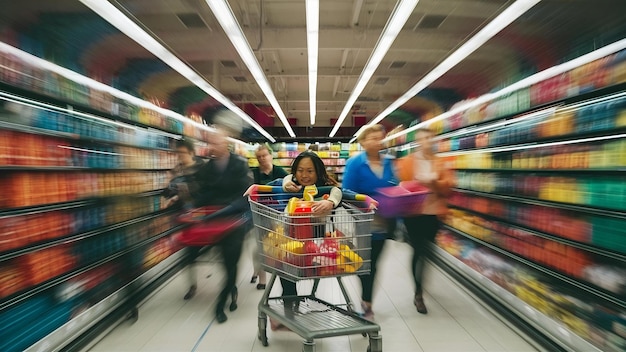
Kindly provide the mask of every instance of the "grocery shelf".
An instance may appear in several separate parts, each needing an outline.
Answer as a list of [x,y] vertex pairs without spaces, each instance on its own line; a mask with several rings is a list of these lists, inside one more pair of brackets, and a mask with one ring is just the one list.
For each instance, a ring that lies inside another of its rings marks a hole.
[[0,121],[0,129],[31,134],[35,134],[44,136],[57,137],[70,140],[89,143],[94,143],[111,145],[129,147],[148,150],[158,150],[171,152],[172,150],[168,148],[151,147],[116,141],[81,136],[81,135],[73,133],[57,131],[36,127],[18,124],[5,121]]
[[508,151],[519,150],[533,148],[538,148],[552,145],[556,143],[571,141],[576,141],[577,143],[594,142],[592,141],[585,141],[585,139],[593,139],[596,137],[607,137],[608,140],[611,136],[615,136],[614,139],[620,138],[626,131],[626,127],[622,127],[620,128],[614,128],[597,131],[581,132],[555,137],[538,138],[523,142],[508,144],[501,144],[484,147],[467,148],[436,153],[440,156],[445,156],[457,154],[472,154]]
[[107,257],[51,279],[28,289],[10,296],[7,298],[0,301],[0,311],[11,307],[39,293],[49,289],[68,280],[95,268],[129,253],[145,245],[149,244],[169,235],[185,227],[185,224],[176,226],[152,237],[130,246],[123,250]]
[[184,250],[174,253],[130,282],[97,303],[25,350],[31,352],[52,350],[56,351],[65,350],[84,350],[75,346],[92,342],[101,330],[115,320],[127,316],[134,309],[141,298],[147,297],[157,291],[158,286],[170,279],[184,259]]
[[614,304],[622,308],[626,308],[626,301],[616,297],[611,294],[570,277],[543,266],[525,258],[485,241],[472,236],[462,231],[448,225],[443,225],[444,228],[456,234],[464,237],[472,241],[482,245],[508,257],[514,260],[524,264],[564,282],[577,288],[585,291]]
[[34,171],[32,172],[41,171],[41,172],[48,171],[87,171],[110,172],[146,172],[169,171],[172,169],[170,168],[142,169],[140,168],[105,168],[91,167],[69,166],[0,166],[0,171]]
[[453,188],[453,190],[462,193],[476,195],[494,199],[498,199],[533,205],[545,206],[555,208],[580,212],[583,212],[596,215],[626,219],[626,212],[622,211],[604,209],[566,203],[550,201],[527,197],[513,196],[504,195],[459,188]]
[[63,202],[15,208],[0,210],[0,217],[5,216],[27,215],[60,210],[65,210],[87,206],[96,204],[103,201],[111,199],[128,198],[141,198],[159,195],[163,192],[163,189],[158,189],[156,190],[148,191],[136,194],[115,195],[90,198]]
[[[477,123],[464,126],[446,131],[436,137],[442,136],[446,139],[445,135],[464,129],[472,127],[477,127],[501,120],[505,120],[509,119],[514,123],[514,118],[520,115],[524,115],[544,109],[554,106],[571,104],[575,103],[579,103],[584,101],[619,92],[626,90],[626,82],[597,89],[574,96],[560,99],[550,102],[541,104],[510,114],[491,118]],[[472,133],[472,130],[467,130],[468,134]]]
[[63,139],[79,140],[80,136],[77,134],[52,130],[36,127],[23,125],[6,121],[0,121],[0,129],[27,133],[47,136],[65,138]]
[[551,351],[579,351],[600,352],[601,350],[564,326],[523,301],[482,274],[467,265],[441,248],[433,244],[431,247],[435,263],[467,287],[471,291],[475,293],[489,305],[514,323]]
[[[467,134],[474,133],[471,129],[481,127],[488,124],[509,119],[514,124],[514,118],[520,115],[524,115],[542,110],[554,106],[576,103],[614,93],[620,92],[626,90],[626,83],[620,83],[618,84],[601,88],[575,96],[561,99],[551,102],[538,105],[515,113],[491,118],[477,123],[464,126],[446,131],[436,136],[437,140],[447,138],[451,135],[458,136],[465,135],[465,133],[461,134],[457,133],[461,130],[468,129]],[[408,149],[407,144],[411,147],[418,145],[413,141],[385,148],[384,150],[394,150],[398,148]],[[495,148],[500,148],[505,145],[494,147]],[[606,134],[606,130],[604,133],[600,132],[598,134]],[[475,150],[473,149],[463,149],[466,150]],[[536,143],[527,143],[530,145]],[[479,150],[487,150],[483,149],[476,149]],[[571,136],[566,138],[572,138]]]
[[145,215],[121,222],[105,226],[88,231],[41,242],[22,248],[14,249],[0,253],[0,262],[4,261],[35,251],[52,247],[56,245],[75,242],[100,235],[112,231],[126,227],[162,216],[176,213],[176,210],[168,210],[164,211],[160,211]]
[[603,174],[612,173],[626,173],[626,168],[608,169],[595,168],[583,169],[531,169],[527,168],[523,169],[509,168],[455,168],[452,170],[463,171],[486,172],[517,172],[540,173],[599,173]]
[[54,106],[63,111],[70,109],[115,121],[120,122],[139,127],[159,130],[171,134],[177,134],[179,133],[157,126],[153,126],[112,114],[108,112],[99,110],[83,104],[66,100],[62,98],[39,92],[35,92],[30,90],[19,87],[0,81],[0,92],[4,91],[13,94],[45,104]]
[[527,227],[522,224],[514,223],[507,219],[488,214],[483,213],[467,208],[460,206],[449,204],[448,206],[451,208],[459,209],[482,217],[504,223],[511,228],[523,230],[534,235],[557,242],[564,244],[603,256],[609,258],[621,261],[626,263],[626,254],[615,252],[586,243],[576,241],[543,232]]

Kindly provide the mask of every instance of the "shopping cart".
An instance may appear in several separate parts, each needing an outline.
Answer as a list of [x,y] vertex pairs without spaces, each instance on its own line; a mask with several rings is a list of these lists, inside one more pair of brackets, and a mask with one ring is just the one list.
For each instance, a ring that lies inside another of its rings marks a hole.
[[[382,339],[379,325],[363,318],[354,312],[353,305],[342,280],[342,276],[370,274],[371,237],[370,226],[374,214],[370,207],[370,197],[345,193],[341,204],[330,213],[322,215],[307,213],[289,215],[284,211],[292,197],[301,197],[302,194],[284,194],[281,187],[258,186],[249,196],[251,211],[263,267],[271,276],[258,307],[258,337],[264,346],[268,346],[267,331],[267,316],[304,338],[303,352],[315,352],[315,339],[319,338],[355,334],[362,334],[369,337],[368,351],[382,352]],[[309,295],[270,297],[270,293],[277,276],[293,281],[313,279],[313,287]],[[315,296],[321,278],[336,278],[346,303],[343,309],[340,304],[331,304]],[[330,188],[320,187],[319,194],[329,192]]]

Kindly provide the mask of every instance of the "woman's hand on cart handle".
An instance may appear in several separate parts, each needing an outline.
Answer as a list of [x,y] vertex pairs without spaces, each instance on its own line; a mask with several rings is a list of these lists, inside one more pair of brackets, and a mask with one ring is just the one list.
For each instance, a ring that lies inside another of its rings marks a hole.
[[302,186],[300,185],[295,184],[293,181],[288,181],[284,186],[285,191],[292,193],[294,193],[299,192],[302,188]]
[[379,202],[372,198],[368,196],[367,198],[367,202],[368,204],[369,210],[377,210],[378,208]]
[[179,197],[178,196],[174,196],[172,197],[167,199],[165,203],[165,206],[166,208],[171,206],[176,203],[179,199]]
[[257,193],[258,184],[254,184],[250,186],[243,195],[245,197],[250,195],[251,194]]
[[332,201],[328,200],[315,201],[311,208],[312,212],[318,214],[331,212],[334,207],[334,203]]

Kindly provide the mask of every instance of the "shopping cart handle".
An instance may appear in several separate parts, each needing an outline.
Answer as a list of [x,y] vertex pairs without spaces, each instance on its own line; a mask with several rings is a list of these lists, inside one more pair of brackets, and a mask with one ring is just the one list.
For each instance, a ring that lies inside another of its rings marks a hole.
[[[281,182],[281,186],[273,185],[274,181],[266,185],[253,185],[252,189],[248,192],[251,194],[257,194],[261,193],[265,194],[268,193],[279,194],[283,194],[287,193],[295,195],[303,195],[304,188],[297,192],[285,192],[283,188]],[[332,190],[333,186],[323,186],[321,187],[317,187],[318,195],[330,194],[331,190]]]
[[343,189],[342,192],[342,200],[363,201],[368,207],[373,208],[377,208],[378,204],[378,202],[374,199],[367,195],[357,193],[348,189]]

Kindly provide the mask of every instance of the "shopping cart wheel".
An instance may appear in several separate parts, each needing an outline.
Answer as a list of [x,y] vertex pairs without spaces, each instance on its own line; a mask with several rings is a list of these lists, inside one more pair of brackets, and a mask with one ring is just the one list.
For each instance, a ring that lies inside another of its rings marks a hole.
[[263,332],[259,331],[258,338],[261,342],[261,344],[265,347],[269,346],[268,345],[268,341],[267,336],[264,330]]
[[382,352],[382,337],[376,333],[370,333],[369,338],[369,345],[367,349],[367,352]]
[[133,324],[134,323],[137,321],[138,321],[138,310],[135,306],[129,313],[128,316],[128,320],[131,320]]

